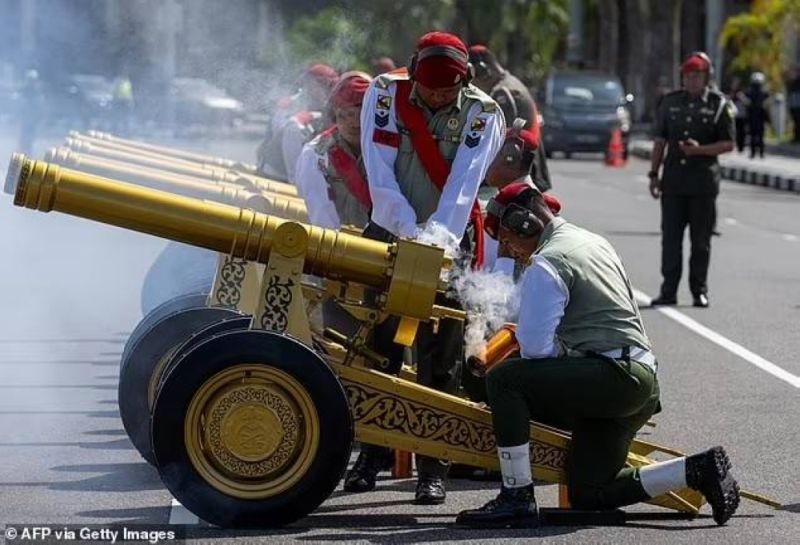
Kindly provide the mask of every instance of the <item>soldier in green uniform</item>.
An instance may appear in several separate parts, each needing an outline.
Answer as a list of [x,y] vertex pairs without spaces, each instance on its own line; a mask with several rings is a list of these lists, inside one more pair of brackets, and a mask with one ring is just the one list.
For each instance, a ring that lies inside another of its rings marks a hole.
[[[661,199],[662,217],[662,271],[663,281],[658,297],[652,300],[652,305],[673,305],[677,303],[677,291],[682,271],[683,234],[688,224],[691,243],[691,254],[689,262],[689,284],[695,307],[707,307],[709,303],[707,281],[712,233],[716,217],[716,199],[719,190],[720,170],[717,156],[733,150],[735,137],[733,104],[722,94],[710,86],[712,65],[704,53],[699,52],[691,54],[682,65],[684,89],[665,95],[659,105],[654,131],[655,140],[651,162],[650,191],[653,197]],[[663,160],[663,174],[658,177]]]
[[716,523],[725,524],[739,504],[738,486],[730,471],[730,463],[723,447],[639,468],[628,468],[624,465],[634,436],[658,408],[659,394],[656,362],[626,272],[613,247],[603,238],[553,215],[540,192],[522,181],[505,187],[487,206],[486,231],[510,255],[523,262],[531,261],[520,284],[520,303],[516,334],[521,357],[504,360],[487,374],[487,388],[503,482],[500,495],[481,508],[459,513],[457,523],[477,527],[537,526],[539,521],[532,482],[529,430],[531,418],[572,432],[566,472],[570,503],[577,509],[611,509],[647,500],[688,486],[702,493],[711,505]]
[[[541,119],[536,103],[527,87],[516,77],[502,66],[493,52],[484,45],[476,44],[469,47],[469,54],[470,62],[475,68],[475,85],[488,94],[496,101],[502,110],[509,128],[514,121],[519,118],[525,119],[526,123],[525,128],[538,135],[541,131]],[[543,143],[540,139],[534,154],[534,161],[532,171],[532,180],[541,191],[546,191],[552,187]]]

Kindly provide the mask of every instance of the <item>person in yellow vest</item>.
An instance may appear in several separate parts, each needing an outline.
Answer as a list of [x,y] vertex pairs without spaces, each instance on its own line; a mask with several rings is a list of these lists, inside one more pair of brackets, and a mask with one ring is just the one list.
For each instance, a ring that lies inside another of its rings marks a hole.
[[[471,73],[466,45],[456,35],[442,32],[430,32],[421,37],[407,70],[399,70],[377,77],[367,92],[361,114],[361,144],[373,207],[365,236],[386,241],[401,237],[442,245],[450,255],[473,255],[476,266],[482,265],[482,217],[476,199],[479,186],[502,143],[505,121],[502,112],[491,98],[470,83]],[[420,324],[415,344],[418,382],[441,391],[452,392],[457,388],[463,357],[463,323],[453,320],[442,320],[436,334],[430,324]],[[377,473],[391,465],[391,451],[365,444],[357,461],[345,477],[345,491],[365,491],[374,488]],[[448,462],[420,456],[417,463],[419,474],[414,502],[422,504],[444,503],[446,497],[444,481],[449,466]],[[399,371],[404,348],[392,342],[398,322],[390,318],[375,328],[373,348],[388,358],[394,371]]]

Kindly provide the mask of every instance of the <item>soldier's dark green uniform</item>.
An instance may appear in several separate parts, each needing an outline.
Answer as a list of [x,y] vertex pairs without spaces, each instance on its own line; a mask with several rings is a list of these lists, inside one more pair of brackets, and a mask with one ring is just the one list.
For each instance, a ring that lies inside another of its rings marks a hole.
[[733,107],[724,95],[707,87],[705,93],[693,99],[686,90],[679,90],[664,96],[659,105],[653,136],[664,139],[667,144],[662,179],[661,205],[662,209],[662,277],[661,298],[675,299],[682,272],[682,244],[685,227],[689,226],[691,249],[689,264],[689,285],[694,298],[706,294],[712,230],[716,214],[716,198],[719,192],[720,166],[717,157],[704,155],[688,156],[681,151],[678,143],[692,138],[702,145],[735,139]]

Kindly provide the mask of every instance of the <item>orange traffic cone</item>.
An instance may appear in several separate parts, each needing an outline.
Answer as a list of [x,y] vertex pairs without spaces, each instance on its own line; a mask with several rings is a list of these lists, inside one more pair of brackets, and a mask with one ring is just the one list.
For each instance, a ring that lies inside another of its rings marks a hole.
[[619,127],[615,127],[611,133],[611,137],[609,141],[609,145],[605,155],[605,164],[608,166],[617,167],[621,167],[625,165],[626,161],[621,131]]

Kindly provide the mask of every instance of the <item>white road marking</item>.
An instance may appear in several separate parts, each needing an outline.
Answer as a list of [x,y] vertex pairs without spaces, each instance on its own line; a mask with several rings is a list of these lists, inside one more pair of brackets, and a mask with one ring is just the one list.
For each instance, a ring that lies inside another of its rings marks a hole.
[[[675,309],[670,307],[654,307],[657,311],[710,341],[725,349],[744,360],[781,380],[785,381],[796,388],[800,388],[800,378],[792,374],[735,342],[714,331]],[[639,305],[645,306],[650,304],[651,297],[638,290],[633,290]]]
[[737,220],[734,218],[729,217],[725,217],[724,219],[724,223],[728,225],[734,225],[738,224],[738,220]]
[[176,525],[197,525],[199,522],[199,518],[183,506],[177,499],[173,498],[171,502],[169,524]]
[[785,233],[780,236],[784,239],[784,240],[792,242],[796,242],[800,239],[797,235],[786,233]]

